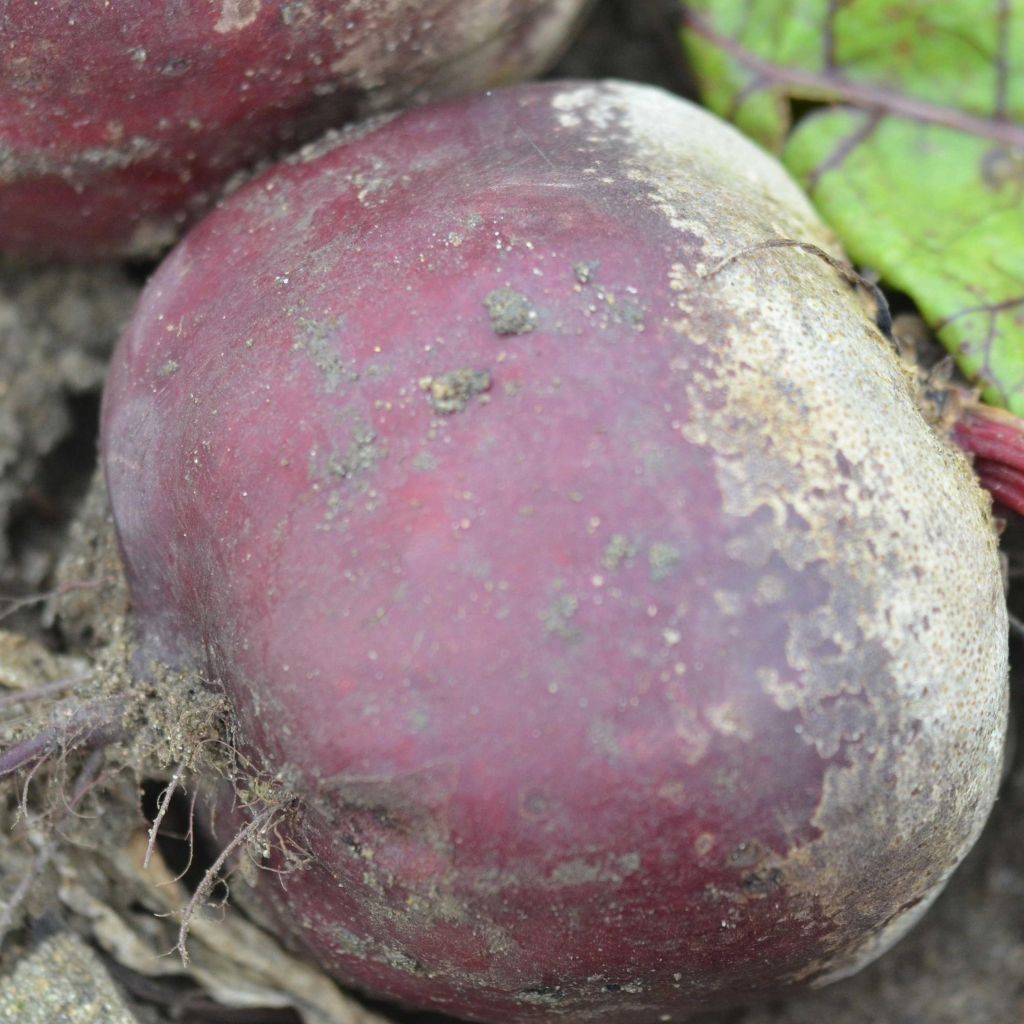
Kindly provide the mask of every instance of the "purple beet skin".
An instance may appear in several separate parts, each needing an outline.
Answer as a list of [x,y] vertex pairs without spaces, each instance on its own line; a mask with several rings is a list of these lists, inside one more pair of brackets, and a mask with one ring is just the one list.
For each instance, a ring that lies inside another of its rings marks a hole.
[[152,279],[115,358],[104,407],[103,458],[141,634],[140,672],[156,658],[222,686],[234,711],[236,740],[263,770],[297,780],[306,797],[282,839],[314,855],[312,863],[254,889],[287,937],[347,984],[406,1003],[497,1024],[679,1021],[694,1009],[735,1004],[844,975],[875,957],[917,920],[976,837],[995,797],[1005,716],[1006,620],[989,506],[964,461],[920,417],[907,376],[844,278],[805,248],[745,249],[772,237],[833,244],[779,165],[706,113],[656,90],[618,83],[530,85],[403,114],[371,131],[315,146],[241,190],[187,236]]
[[90,259],[99,256],[149,256],[168,246],[186,223],[212,204],[232,174],[358,115],[440,95],[480,89],[530,76],[552,61],[588,0],[174,0],[118,0],[114,3],[79,0],[20,2],[0,5],[0,250],[32,258]]

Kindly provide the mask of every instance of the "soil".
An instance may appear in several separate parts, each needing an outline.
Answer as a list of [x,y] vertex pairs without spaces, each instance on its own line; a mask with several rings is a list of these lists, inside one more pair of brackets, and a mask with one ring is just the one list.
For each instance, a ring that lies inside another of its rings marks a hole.
[[[179,796],[164,807],[167,839],[149,849],[148,826],[161,807],[160,793],[187,754],[164,743],[164,762],[148,767],[145,736],[119,755],[130,771],[108,778],[87,757],[65,759],[20,787],[7,786],[0,801],[0,885],[13,925],[0,952],[0,1024],[39,1021],[214,1024],[442,1024],[442,1019],[360,1004],[280,948],[272,936],[234,910],[218,922],[200,914],[193,923],[188,970],[169,952],[177,938],[171,914],[185,904],[212,855],[199,845],[189,866],[186,843],[172,837],[186,829],[189,805]],[[103,490],[94,472],[100,390],[106,361],[150,268],[145,266],[64,268],[0,266],[0,754],[41,717],[55,725],[68,710],[62,700],[69,692],[99,708],[124,685],[126,606]],[[1021,1024],[1024,1016],[1024,763],[1009,757],[1000,801],[981,840],[922,924],[888,954],[861,974],[821,991],[772,1004],[696,1018],[698,1024],[869,1024]],[[617,77],[652,82],[692,96],[674,36],[673,0],[604,0],[554,74],[563,77]],[[1012,608],[1020,605],[1024,592],[1016,583],[1024,531],[1012,523],[1005,534]],[[187,710],[197,716],[217,714],[172,680],[166,729]],[[15,909],[12,897],[21,888],[26,898]],[[471,383],[466,399],[486,386]],[[109,835],[125,838],[111,850]],[[1013,660],[1022,663],[1017,640]]]

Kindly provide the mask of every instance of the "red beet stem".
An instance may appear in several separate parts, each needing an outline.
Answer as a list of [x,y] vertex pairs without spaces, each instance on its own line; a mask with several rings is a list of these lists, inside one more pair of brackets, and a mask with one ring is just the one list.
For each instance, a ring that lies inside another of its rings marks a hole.
[[973,401],[963,405],[951,432],[952,439],[962,450],[974,456],[974,468],[980,482],[992,495],[994,500],[1007,509],[1024,516],[1024,420],[1006,411],[980,405]]
[[1008,510],[1024,515],[1024,473],[1013,467],[983,459],[977,459],[974,466],[976,474],[982,486],[991,493],[994,500]]

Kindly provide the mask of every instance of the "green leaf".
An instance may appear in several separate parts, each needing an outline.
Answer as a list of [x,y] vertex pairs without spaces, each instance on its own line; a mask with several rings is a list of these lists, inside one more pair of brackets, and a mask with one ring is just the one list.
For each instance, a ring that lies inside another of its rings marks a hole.
[[966,374],[983,386],[986,399],[1024,415],[1024,0],[697,0],[687,4],[683,38],[707,105],[775,152],[803,184],[854,260],[877,271],[888,284],[911,295]]

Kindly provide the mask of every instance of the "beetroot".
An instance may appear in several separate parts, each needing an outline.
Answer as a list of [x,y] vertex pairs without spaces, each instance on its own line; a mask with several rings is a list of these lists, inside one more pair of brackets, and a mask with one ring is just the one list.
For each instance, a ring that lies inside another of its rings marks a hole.
[[3,226],[0,249],[32,257],[90,258],[99,255],[151,255],[171,243],[185,221],[210,205],[234,171],[362,113],[531,76],[552,61],[587,0],[175,0],[120,0],[116,3],[48,0],[0,6],[0,222]]
[[[303,813],[267,844],[305,849],[314,860],[255,890],[289,936],[343,981],[412,1004],[492,1022],[677,1020],[695,1008],[738,1003],[850,973],[889,946],[920,916],[976,838],[996,793],[1005,720],[1006,618],[990,510],[963,457],[923,421],[907,374],[841,274],[807,248],[832,242],[779,165],[704,112],[656,90],[627,84],[534,85],[404,114],[365,135],[313,147],[235,195],[182,242],[153,278],[116,356],[105,400],[102,452],[141,633],[143,670],[152,658],[203,674],[231,700],[239,745],[258,766],[304,790]],[[749,248],[771,238],[799,239],[804,247]]]

